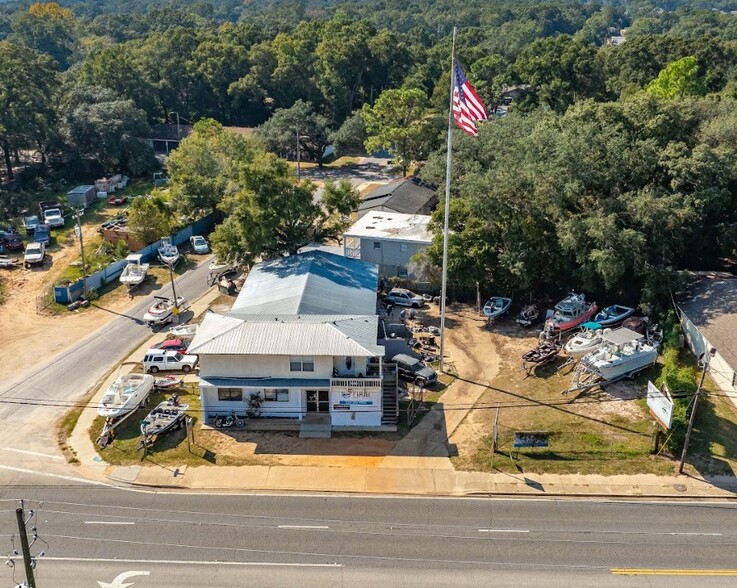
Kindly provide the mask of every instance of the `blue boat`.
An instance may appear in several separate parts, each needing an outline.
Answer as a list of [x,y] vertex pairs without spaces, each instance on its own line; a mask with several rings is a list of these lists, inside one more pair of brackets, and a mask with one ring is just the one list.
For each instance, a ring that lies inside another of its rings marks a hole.
[[503,297],[492,297],[487,301],[482,310],[483,314],[490,320],[499,317],[508,311],[512,302],[511,298]]
[[618,305],[611,305],[599,311],[595,316],[593,320],[602,327],[606,327],[616,325],[620,323],[630,316],[635,312],[634,308]]

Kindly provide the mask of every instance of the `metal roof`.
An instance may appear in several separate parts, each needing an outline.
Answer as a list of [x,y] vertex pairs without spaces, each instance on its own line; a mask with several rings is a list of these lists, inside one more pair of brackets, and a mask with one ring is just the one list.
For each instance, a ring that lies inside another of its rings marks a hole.
[[712,277],[705,277],[699,281],[680,297],[679,308],[702,334],[709,344],[716,348],[732,369],[737,370],[737,279],[723,275]]
[[357,221],[344,233],[344,237],[373,238],[384,240],[393,240],[403,242],[415,242],[429,245],[433,239],[428,227],[431,217],[427,215],[414,215],[389,212],[371,211]]
[[365,315],[296,315],[243,315],[246,319],[207,313],[188,349],[188,353],[204,355],[294,355],[370,357],[383,355],[383,347],[376,344],[378,323],[378,316]]
[[641,334],[626,328],[618,328],[602,335],[603,339],[617,345],[622,345],[629,342],[633,342],[644,338]]
[[311,251],[257,264],[250,272],[232,309],[233,313],[261,314],[265,313],[286,314],[332,314],[370,315],[376,313],[376,297],[378,282],[378,265],[321,251]]
[[330,386],[330,379],[318,378],[313,379],[305,378],[239,378],[217,377],[207,377],[200,380],[201,385],[221,387],[245,387],[268,388],[317,387],[322,388]]

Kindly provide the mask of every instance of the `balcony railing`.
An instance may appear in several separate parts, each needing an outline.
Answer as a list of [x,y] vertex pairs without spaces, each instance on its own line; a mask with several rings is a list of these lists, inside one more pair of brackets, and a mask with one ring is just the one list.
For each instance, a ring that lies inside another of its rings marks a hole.
[[345,255],[345,257],[351,258],[360,259],[361,255],[361,248],[359,247],[352,248],[350,247],[346,247],[344,251]]
[[349,377],[343,378],[337,377],[339,378],[331,378],[331,388],[348,388],[352,389],[375,388],[380,388],[382,385],[382,378],[351,378]]

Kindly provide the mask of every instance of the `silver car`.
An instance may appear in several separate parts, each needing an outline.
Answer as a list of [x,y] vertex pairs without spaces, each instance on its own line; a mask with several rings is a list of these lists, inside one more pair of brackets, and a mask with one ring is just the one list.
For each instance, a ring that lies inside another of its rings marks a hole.
[[400,288],[394,288],[385,296],[384,301],[386,303],[390,303],[395,305],[412,307],[413,308],[419,308],[424,305],[425,301],[422,296],[416,294],[409,290]]

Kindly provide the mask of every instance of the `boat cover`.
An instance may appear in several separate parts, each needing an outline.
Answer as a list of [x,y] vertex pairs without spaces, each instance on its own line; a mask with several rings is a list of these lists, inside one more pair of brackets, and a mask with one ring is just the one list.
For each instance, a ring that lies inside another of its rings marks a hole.
[[620,346],[626,343],[636,341],[642,339],[642,335],[634,331],[627,328],[619,328],[604,334],[603,339],[616,345]]
[[584,328],[591,330],[597,330],[602,328],[602,327],[599,323],[591,321],[592,322],[587,322],[580,325]]

